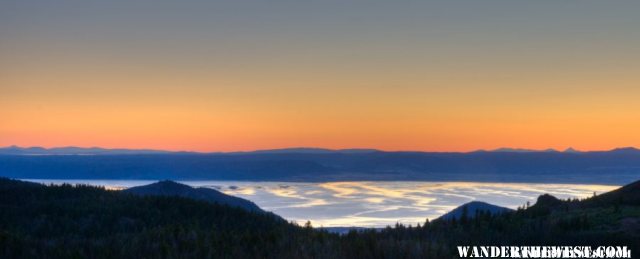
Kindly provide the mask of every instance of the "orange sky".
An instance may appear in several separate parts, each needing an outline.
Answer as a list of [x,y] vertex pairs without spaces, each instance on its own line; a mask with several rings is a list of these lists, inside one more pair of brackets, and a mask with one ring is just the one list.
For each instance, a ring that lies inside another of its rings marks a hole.
[[323,4],[309,9],[305,5],[265,7],[259,10],[223,1],[226,6],[209,9],[221,13],[217,16],[197,11],[212,6],[176,7],[167,6],[154,9],[117,9],[124,1],[99,6],[11,6],[0,14],[0,33],[10,36],[0,41],[0,146],[97,146],[113,148],[143,148],[204,151],[233,151],[306,146],[332,148],[375,148],[387,150],[462,151],[503,147],[597,150],[640,145],[640,36],[637,30],[638,19],[633,7],[585,1],[581,7],[538,4],[523,6],[512,3],[494,9],[490,0],[487,7],[440,3],[369,7]]

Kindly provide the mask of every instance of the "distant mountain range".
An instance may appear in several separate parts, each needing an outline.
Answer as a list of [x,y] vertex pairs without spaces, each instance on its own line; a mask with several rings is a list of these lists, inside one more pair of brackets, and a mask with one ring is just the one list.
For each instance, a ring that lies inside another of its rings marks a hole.
[[[339,153],[361,153],[386,152],[375,149],[331,149],[307,147],[286,148],[249,151],[225,152],[205,152],[183,151],[172,151],[148,149],[112,149],[97,147],[73,147],[75,146],[50,148],[38,147],[29,147],[9,146],[7,147],[0,147],[0,155],[107,155],[111,154],[115,155],[130,154],[168,154],[172,153],[179,154],[278,154],[297,153],[316,154]],[[512,148],[500,148],[492,150],[478,150],[472,152],[511,152],[518,153],[541,152],[556,152],[577,153],[581,152],[570,147],[563,151],[559,151],[554,149],[536,150],[532,149]],[[421,152],[424,153],[439,153],[437,152]],[[402,151],[405,152],[419,152],[417,151]]]
[[[376,149],[360,149],[356,148],[350,149],[332,149],[308,147],[301,147],[247,151],[223,152],[206,152],[184,151],[174,151],[147,149],[113,149],[97,147],[76,147],[72,146],[66,147],[56,147],[52,148],[36,147],[7,146],[9,147],[0,147],[0,155],[112,155],[135,154],[288,154],[292,153],[303,154],[322,154],[341,153],[345,154],[356,153],[395,152],[426,153],[464,153],[487,152],[514,153],[546,153],[550,152],[565,153],[600,152],[608,152],[606,151],[580,151],[570,147],[562,151],[550,148],[541,150],[505,147],[491,150],[480,150],[468,152],[433,152],[411,151],[384,151]],[[633,147],[624,147],[611,150],[609,151],[632,151],[639,152],[640,150]]]
[[148,154],[285,154],[292,153],[315,154],[340,153],[363,153],[380,152],[379,150],[373,149],[330,149],[305,147],[293,148],[273,149],[249,151],[225,152],[205,152],[183,151],[172,151],[148,149],[112,149],[97,147],[73,147],[75,146],[50,148],[38,147],[28,147],[11,146],[7,147],[0,147],[0,155],[103,155]]
[[97,147],[83,148],[85,147],[57,147],[53,148],[33,147],[28,147],[10,146],[6,147],[0,148],[0,155],[90,155],[129,154],[157,154],[180,153],[185,153],[183,152],[176,152],[148,149],[109,149]]
[[365,149],[334,150],[311,148],[300,148],[224,153],[199,153],[147,150],[63,148],[51,149],[10,147],[0,149],[0,176],[23,179],[110,179],[235,180],[270,181],[330,181],[391,180],[517,182],[579,183],[620,184],[640,178],[640,150],[630,147],[604,151],[579,152],[572,149],[562,152],[503,149],[462,153],[448,152],[394,152]]
[[199,200],[242,208],[249,211],[258,212],[265,212],[251,201],[241,198],[224,194],[216,190],[208,188],[194,188],[187,185],[171,181],[166,180],[147,185],[134,187],[123,190],[123,192],[144,196],[175,196],[189,198]]

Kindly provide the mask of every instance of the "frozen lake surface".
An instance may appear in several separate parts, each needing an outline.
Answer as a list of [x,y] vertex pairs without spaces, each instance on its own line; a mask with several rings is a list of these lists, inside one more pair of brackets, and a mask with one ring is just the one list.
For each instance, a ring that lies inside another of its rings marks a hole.
[[[288,220],[303,223],[310,220],[315,227],[357,226],[362,227],[383,227],[397,223],[410,224],[423,223],[426,218],[433,219],[464,203],[475,200],[515,209],[528,201],[533,204],[539,195],[547,193],[563,199],[571,197],[582,198],[609,191],[620,187],[609,185],[501,183],[461,182],[395,182],[397,181],[304,183],[296,182],[255,182],[233,181],[179,181],[190,186],[213,188],[230,195],[238,196],[252,201],[265,210],[274,212]],[[119,189],[154,183],[150,180],[61,180],[31,179],[30,181],[50,184],[77,183],[104,186],[111,189]]]

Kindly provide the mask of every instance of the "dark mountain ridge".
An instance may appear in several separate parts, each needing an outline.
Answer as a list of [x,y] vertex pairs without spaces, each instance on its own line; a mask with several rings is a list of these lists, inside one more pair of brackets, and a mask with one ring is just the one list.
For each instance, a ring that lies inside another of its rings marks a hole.
[[251,201],[241,198],[224,194],[216,190],[208,188],[194,188],[187,185],[167,180],[166,180],[147,185],[134,187],[122,190],[122,192],[145,196],[175,196],[189,198],[197,200],[201,200],[213,203],[228,205],[234,207],[238,207],[249,211],[260,212],[265,212]]
[[495,205],[480,201],[473,201],[459,206],[447,213],[439,217],[437,220],[444,220],[459,219],[463,217],[469,218],[473,218],[479,213],[488,213],[494,215],[505,213],[513,211],[512,209],[507,208]]
[[[270,213],[257,213],[235,207],[175,196],[135,195],[119,191],[108,191],[102,188],[83,185],[70,185],[50,186],[0,178],[0,258],[283,258],[457,258],[456,246],[461,244],[476,245],[515,245],[628,246],[631,251],[638,251],[640,245],[640,180],[613,191],[583,200],[559,200],[549,195],[542,195],[533,206],[499,214],[481,213],[470,219],[426,221],[423,225],[413,226],[398,225],[382,229],[356,229],[342,235],[332,234],[324,230],[298,226],[289,223]],[[621,201],[620,196],[631,197]]]

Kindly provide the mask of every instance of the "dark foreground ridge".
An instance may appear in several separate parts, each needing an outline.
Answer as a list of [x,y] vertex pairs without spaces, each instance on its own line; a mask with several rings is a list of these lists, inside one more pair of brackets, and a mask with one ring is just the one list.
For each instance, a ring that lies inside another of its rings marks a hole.
[[626,245],[635,253],[640,250],[640,181],[611,192],[583,200],[560,200],[548,195],[541,196],[535,205],[497,214],[480,211],[472,217],[462,214],[458,217],[437,220],[414,226],[399,225],[377,230],[353,230],[343,235],[333,234],[307,225],[303,227],[289,223],[274,214],[251,211],[238,207],[174,196],[142,196],[120,191],[109,191],[102,188],[83,185],[71,185],[51,186],[0,178],[0,258],[351,258],[456,258],[456,245],[592,245],[596,246]]
[[232,206],[233,207],[238,207],[249,211],[262,212],[264,211],[255,204],[248,200],[224,194],[216,190],[208,188],[194,188],[187,185],[178,183],[173,181],[164,180],[148,185],[133,187],[122,191],[128,193],[145,196],[175,196],[188,198]]
[[441,220],[461,219],[462,217],[473,218],[480,214],[487,213],[494,215],[500,214],[513,211],[508,208],[502,207],[487,203],[478,201],[473,201],[468,203],[464,204],[441,216],[442,217],[437,218]]

